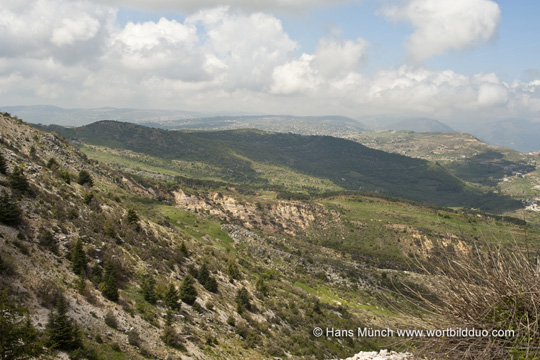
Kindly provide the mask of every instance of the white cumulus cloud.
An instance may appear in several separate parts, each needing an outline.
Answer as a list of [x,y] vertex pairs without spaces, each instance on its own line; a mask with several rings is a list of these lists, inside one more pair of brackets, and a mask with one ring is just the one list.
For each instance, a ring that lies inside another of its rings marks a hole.
[[410,56],[416,63],[420,63],[432,56],[444,54],[447,50],[462,50],[474,47],[491,39],[496,35],[501,16],[501,11],[497,3],[491,0],[403,0],[397,4],[383,6],[380,11],[386,18],[396,21],[403,21],[408,22],[414,27],[414,31],[407,40],[407,46]]

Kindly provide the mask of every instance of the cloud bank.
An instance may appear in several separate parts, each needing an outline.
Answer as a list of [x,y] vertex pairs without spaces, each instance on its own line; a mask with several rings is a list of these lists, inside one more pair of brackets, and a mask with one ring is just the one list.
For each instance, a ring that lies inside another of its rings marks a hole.
[[[220,0],[184,0],[180,1],[176,0],[92,0],[96,3],[112,6],[142,9],[158,11],[176,11],[192,13],[198,11],[223,6],[224,2]],[[328,6],[357,1],[361,0],[231,0],[226,3],[232,8],[250,11],[293,12],[306,10],[315,6]]]
[[[366,73],[364,65],[369,59],[370,44],[363,38],[352,40],[331,37],[320,39],[313,53],[299,53],[299,44],[288,36],[277,16],[264,12],[242,12],[225,7],[216,7],[195,12],[181,21],[163,18],[155,21],[119,25],[116,18],[117,10],[108,6],[85,1],[51,0],[37,0],[0,5],[0,95],[4,105],[29,104],[52,104],[65,107],[91,107],[102,106],[179,109],[205,112],[226,111],[231,112],[286,113],[310,115],[321,114],[338,114],[357,116],[378,114],[395,115],[419,115],[449,119],[453,117],[501,117],[518,116],[534,118],[540,110],[540,81],[531,80],[508,83],[502,81],[494,74],[463,75],[452,71],[432,71],[419,66],[405,66]],[[418,50],[415,45],[434,24],[427,21],[425,27],[416,29],[411,38],[409,51],[420,59],[451,49],[459,49],[471,46],[492,36],[499,13],[488,0],[469,0],[471,13],[460,24],[468,29],[477,28],[470,36],[451,35],[440,46],[429,37],[424,40],[429,50]],[[384,9],[389,17],[410,16],[410,7],[427,6],[428,1],[412,0],[400,7]],[[450,15],[463,2],[455,0],[443,10]],[[429,17],[430,6],[422,16]]]

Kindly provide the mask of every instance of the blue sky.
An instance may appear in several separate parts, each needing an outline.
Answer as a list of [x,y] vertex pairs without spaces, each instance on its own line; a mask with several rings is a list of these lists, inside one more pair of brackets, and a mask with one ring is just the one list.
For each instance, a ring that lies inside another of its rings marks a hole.
[[540,120],[540,1],[480,0],[275,0],[218,2],[214,0],[155,1],[135,0],[24,0],[15,4],[0,4],[0,105],[48,104],[66,107],[95,107],[100,106],[177,109],[204,112],[288,113],[302,115],[335,114],[357,117],[372,116],[426,116],[448,121],[512,117]]

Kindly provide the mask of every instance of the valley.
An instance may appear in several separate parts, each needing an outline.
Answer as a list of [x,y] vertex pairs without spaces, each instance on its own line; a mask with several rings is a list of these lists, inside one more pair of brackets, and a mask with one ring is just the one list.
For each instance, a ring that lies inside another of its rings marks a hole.
[[[495,246],[521,249],[532,259],[540,249],[540,228],[514,215],[523,206],[521,201],[489,191],[491,184],[459,178],[450,167],[375,150],[345,139],[239,130],[221,132],[169,131],[116,122],[102,122],[79,128],[50,127],[46,133],[6,114],[0,116],[1,153],[6,169],[0,176],[0,191],[3,195],[0,231],[1,287],[8,290],[10,298],[24,306],[38,335],[26,344],[45,344],[39,356],[52,359],[61,354],[90,359],[263,359],[272,358],[305,359],[345,358],[357,352],[387,348],[412,352],[417,343],[380,338],[341,339],[313,336],[314,327],[350,329],[360,327],[389,328],[429,327],[427,304],[437,299],[438,277],[434,275],[443,255],[462,260]],[[72,348],[56,347],[48,342],[52,332],[48,317],[58,311],[58,299],[66,299],[68,315],[78,330],[82,344]],[[529,171],[535,160],[513,153],[502,159]],[[19,215],[9,219],[7,209],[19,208]],[[194,300],[187,289],[189,281],[196,294]],[[175,290],[182,299],[170,300]],[[443,313],[432,316],[444,323]],[[83,266],[75,265],[83,252]],[[29,186],[19,185],[23,176]],[[87,355],[76,355],[82,347]]]

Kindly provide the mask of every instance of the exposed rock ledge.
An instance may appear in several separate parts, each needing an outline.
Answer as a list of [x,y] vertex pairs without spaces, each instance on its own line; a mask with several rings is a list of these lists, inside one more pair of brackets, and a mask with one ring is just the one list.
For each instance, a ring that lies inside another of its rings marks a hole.
[[374,351],[372,352],[361,352],[353,356],[342,360],[414,360],[413,355],[409,353],[398,353],[394,351],[382,350],[379,352]]

